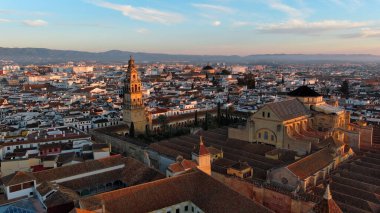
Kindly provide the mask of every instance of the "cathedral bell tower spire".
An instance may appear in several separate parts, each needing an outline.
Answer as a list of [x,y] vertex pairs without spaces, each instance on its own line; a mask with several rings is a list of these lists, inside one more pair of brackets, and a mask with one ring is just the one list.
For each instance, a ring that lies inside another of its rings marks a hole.
[[124,83],[124,96],[123,100],[124,104],[123,109],[123,118],[124,122],[130,126],[133,121],[135,130],[137,133],[144,133],[146,128],[147,120],[145,109],[142,92],[142,83],[135,65],[134,59],[131,55],[128,64],[128,68],[126,73],[126,77]]

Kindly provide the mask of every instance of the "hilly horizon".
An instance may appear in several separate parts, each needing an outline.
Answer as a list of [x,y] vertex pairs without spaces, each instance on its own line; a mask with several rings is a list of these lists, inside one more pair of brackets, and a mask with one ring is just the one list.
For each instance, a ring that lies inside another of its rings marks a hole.
[[253,54],[245,56],[231,55],[195,55],[154,53],[136,52],[116,50],[112,50],[101,52],[94,52],[70,50],[61,50],[42,48],[8,48],[0,47],[0,60],[10,60],[20,64],[38,64],[61,63],[72,61],[76,62],[81,61],[90,61],[104,63],[126,63],[128,60],[130,55],[133,55],[136,60],[141,63],[159,62],[166,63],[172,62],[193,63],[215,63],[219,62],[247,64],[268,63],[272,64],[303,63],[328,63],[365,62],[363,63],[374,62],[380,62],[380,56],[369,54]]

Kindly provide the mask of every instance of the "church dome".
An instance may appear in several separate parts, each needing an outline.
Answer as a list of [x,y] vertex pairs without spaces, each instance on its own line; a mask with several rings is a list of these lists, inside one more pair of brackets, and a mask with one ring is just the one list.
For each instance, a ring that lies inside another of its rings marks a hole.
[[292,91],[288,93],[289,96],[296,97],[317,97],[322,96],[317,92],[315,91],[311,88],[305,85],[304,85],[302,86],[301,86],[295,90]]
[[208,65],[204,67],[203,66],[203,70],[214,70],[214,68],[209,65]]

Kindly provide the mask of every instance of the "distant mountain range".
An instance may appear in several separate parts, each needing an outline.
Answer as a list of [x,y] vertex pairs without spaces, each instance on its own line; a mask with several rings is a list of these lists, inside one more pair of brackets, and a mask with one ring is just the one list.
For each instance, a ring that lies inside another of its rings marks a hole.
[[380,62],[380,56],[365,54],[281,54],[273,54],[255,55],[243,56],[231,55],[227,56],[219,55],[179,55],[171,54],[149,53],[132,52],[126,51],[112,50],[104,52],[91,52],[64,50],[58,50],[39,48],[0,48],[0,60],[11,60],[17,63],[24,64],[38,64],[61,63],[69,61],[94,61],[104,63],[126,63],[128,60],[130,55],[133,55],[138,63],[145,62],[172,62],[205,63],[213,63],[217,62],[236,63],[249,64],[260,63],[269,64],[296,63],[325,63],[329,62],[333,63],[356,62]]

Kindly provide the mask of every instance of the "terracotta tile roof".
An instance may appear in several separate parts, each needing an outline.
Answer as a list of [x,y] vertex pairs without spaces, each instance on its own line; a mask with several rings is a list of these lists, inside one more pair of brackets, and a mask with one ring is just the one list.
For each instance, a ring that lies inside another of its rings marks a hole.
[[191,159],[191,155],[192,154],[181,151],[180,151],[167,147],[163,146],[159,143],[153,143],[149,145],[149,148],[161,154],[174,158],[174,159],[179,155],[183,156],[186,159]]
[[62,186],[60,186],[56,189],[58,190],[52,194],[53,195],[48,196],[44,202],[45,206],[47,206],[47,208],[52,207],[59,206],[64,204],[71,203],[74,201],[79,199],[79,195],[73,190]]
[[307,178],[308,177],[314,174],[318,171],[329,165],[334,159],[332,155],[333,154],[331,150],[327,147],[319,151],[311,154],[287,166],[288,169],[297,176],[301,179]]
[[327,185],[325,193],[323,197],[323,200],[315,205],[313,208],[313,212],[316,213],[343,213],[339,206],[336,203],[332,198],[329,185]]
[[342,141],[338,140],[331,136],[327,138],[326,139],[319,142],[320,143],[316,145],[319,147],[322,147],[331,146],[335,148],[340,148],[340,147],[345,145],[346,144]]
[[197,154],[199,156],[210,154],[210,153],[204,144],[203,137],[204,136],[200,136],[200,141],[199,145],[195,147],[195,150],[194,148],[193,153]]
[[222,153],[222,150],[215,148],[211,146],[209,147],[207,147],[207,149],[211,155],[214,155]]
[[228,168],[232,167],[236,162],[235,161],[224,158],[219,159],[215,160],[212,164],[213,166],[217,166],[221,167]]
[[[232,160],[234,164],[239,161],[246,161],[255,171],[255,178],[266,179],[266,171],[271,168],[277,167],[284,164],[284,162],[280,160],[273,160],[265,157],[265,153],[275,148],[270,146],[261,144],[251,144],[243,141],[227,138],[227,128],[220,128],[207,131],[201,133],[205,138],[204,142],[206,146],[212,146],[218,149],[222,149],[223,151],[224,159]],[[174,160],[178,155],[182,155],[186,159],[191,159],[191,153],[196,146],[199,145],[199,136],[195,135],[188,135],[174,138],[154,143],[149,146],[153,146],[159,150],[165,150],[169,151],[165,155],[169,156]],[[286,158],[292,159],[286,162],[294,162],[294,155],[286,154]],[[222,169],[222,167],[217,165],[213,165],[215,169]]]
[[108,127],[100,128],[93,130],[95,131],[105,133],[115,132],[122,131],[128,131],[129,129],[128,125],[126,124],[122,124],[120,125],[110,126]]
[[130,186],[148,182],[165,178],[165,176],[156,170],[148,167],[144,164],[139,161],[132,158],[126,158],[126,166],[123,172],[122,177],[122,181],[126,183]]
[[14,185],[35,180],[36,178],[32,173],[20,171],[18,171],[14,173],[3,177],[1,178],[1,182],[6,186]]
[[313,208],[313,212],[316,213],[343,213],[343,212],[339,207],[334,200],[327,200],[323,199],[322,201],[315,206]]
[[68,213],[97,213],[95,211],[91,211],[78,208],[76,208],[72,210]]
[[[195,112],[193,113],[188,113],[171,116],[168,116],[167,118],[167,122],[170,123],[184,121],[186,121],[190,119],[194,119],[195,113]],[[198,118],[206,115],[206,111],[198,111],[197,113]],[[215,109],[208,110],[207,113],[213,114],[215,115],[217,111],[216,107]],[[155,125],[159,124],[159,122],[157,118],[155,119],[153,119],[152,124]]]
[[57,161],[57,164],[62,165],[73,161],[75,157],[75,152],[69,152],[67,153],[63,153],[59,154]]
[[266,107],[267,107],[273,111],[280,119],[285,121],[288,120],[303,116],[309,115],[310,111],[306,109],[306,108],[299,100],[295,99],[291,99],[283,101],[277,102],[267,104]]
[[169,165],[168,169],[172,172],[176,173],[181,172],[183,172],[197,167],[197,165],[194,161],[190,160],[183,159],[181,162],[177,162]]
[[373,128],[373,143],[376,144],[380,144],[380,127],[376,126]]
[[233,168],[240,171],[250,168],[251,168],[248,164],[247,162],[239,162],[235,163],[233,166],[232,164],[232,168]]
[[122,181],[130,186],[164,178],[165,176],[157,171],[132,158],[125,158],[118,156],[115,158],[111,157],[98,160],[94,160],[72,165],[57,168],[43,171],[37,173],[38,180],[43,180],[41,186],[45,187],[50,185],[43,184],[44,182],[79,174],[86,172],[94,171],[94,168],[100,169],[122,164],[126,165],[122,168],[76,179],[59,183],[61,185],[71,189],[81,189],[100,184],[104,184],[118,180]]
[[190,201],[201,209],[206,212],[272,212],[269,209],[241,195],[209,176],[201,172],[197,171],[182,175],[122,189],[81,199],[80,204],[81,208],[89,210],[101,209],[101,203],[104,203],[106,211],[113,212],[149,212],[180,203],[186,201]]
[[78,189],[85,189],[89,188],[93,186],[96,186],[100,184],[104,184],[116,181],[122,179],[122,177],[124,169],[118,169],[110,171],[97,174],[86,177],[79,178],[61,183],[59,184],[68,188],[69,188],[77,190]]
[[[356,152],[356,156],[349,161],[342,163],[334,172],[330,174],[330,187],[334,199],[343,212],[380,212],[380,201],[379,197],[380,191],[380,180],[379,176],[380,172],[380,152],[375,150],[370,151],[362,152]],[[317,188],[313,192],[321,196],[323,192]]]
[[58,187],[55,187],[53,183],[44,181],[45,182],[43,182],[36,188],[40,195],[43,196],[44,196],[51,191],[57,188]]
[[81,163],[66,166],[57,168],[33,173],[33,174],[37,179],[38,182],[47,181],[51,181],[75,175],[89,172],[102,169],[124,164],[126,160],[126,159],[119,155],[115,155],[107,158],[103,158],[98,160],[92,160]]

